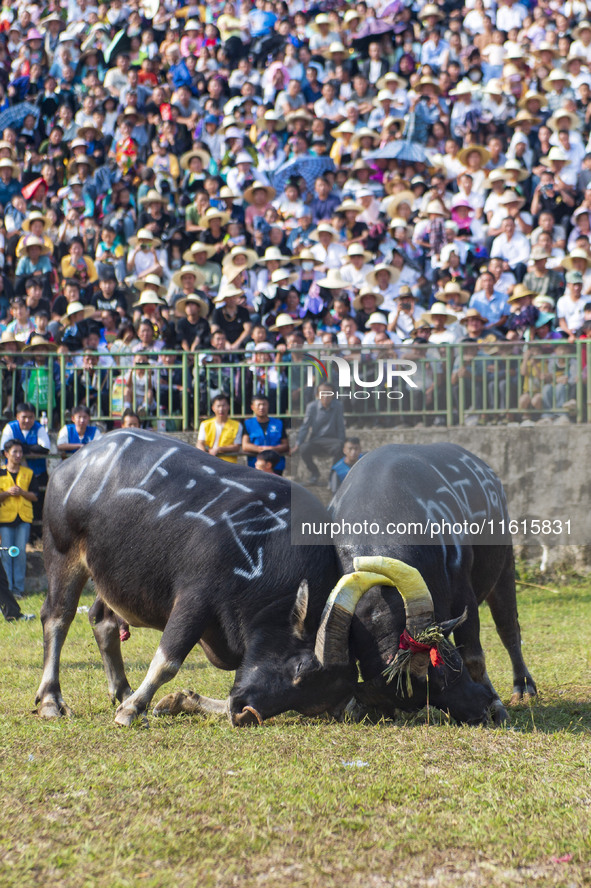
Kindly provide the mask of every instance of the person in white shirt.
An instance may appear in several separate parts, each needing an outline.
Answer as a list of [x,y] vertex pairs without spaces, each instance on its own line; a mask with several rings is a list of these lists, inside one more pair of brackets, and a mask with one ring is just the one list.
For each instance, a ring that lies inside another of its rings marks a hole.
[[409,286],[404,285],[399,288],[399,294],[396,301],[396,308],[391,311],[388,316],[388,330],[396,334],[403,340],[412,337],[423,313],[423,309],[417,306],[416,299]]
[[371,273],[372,267],[369,263],[373,255],[364,249],[360,243],[352,243],[347,250],[347,261],[343,266],[341,270],[341,278],[348,283],[351,289],[358,291],[365,284],[367,275]]
[[345,104],[336,97],[336,92],[334,86],[331,82],[326,82],[322,88],[322,98],[318,99],[314,104],[314,112],[317,117],[324,119],[337,124],[344,120],[346,116],[346,111]]
[[564,295],[557,300],[556,313],[559,327],[568,337],[569,341],[574,341],[576,331],[582,326],[584,319],[584,307],[589,299],[582,294],[583,286],[583,275],[577,271],[568,271],[566,275],[567,288]]
[[500,257],[506,264],[507,270],[511,269],[520,281],[526,271],[527,262],[529,258],[531,249],[528,238],[516,230],[516,224],[514,219],[508,215],[501,224],[502,233],[494,239],[491,250],[491,258]]

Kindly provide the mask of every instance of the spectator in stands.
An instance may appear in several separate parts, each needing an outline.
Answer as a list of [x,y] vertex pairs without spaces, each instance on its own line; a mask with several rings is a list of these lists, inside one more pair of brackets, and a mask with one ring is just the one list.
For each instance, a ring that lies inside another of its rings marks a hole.
[[351,469],[362,456],[360,439],[357,437],[349,437],[345,439],[343,447],[343,457],[337,462],[332,467],[329,480],[329,487],[332,493],[336,493],[338,489]]
[[86,405],[80,404],[71,412],[72,422],[63,426],[58,435],[57,442],[57,449],[63,460],[93,441],[99,440],[101,436],[101,430],[96,426],[91,425],[91,412]]
[[244,421],[244,432],[242,440],[242,450],[248,455],[248,466],[256,467],[257,457],[263,452],[271,449],[278,455],[279,459],[273,468],[275,474],[282,475],[285,468],[285,456],[289,451],[289,444],[286,431],[282,420],[269,415],[269,399],[263,395],[256,395],[252,401],[251,408],[254,416]]
[[197,448],[230,463],[237,463],[237,455],[240,451],[242,439],[242,424],[229,416],[230,410],[230,400],[225,394],[218,394],[212,401],[213,418],[203,421],[199,427],[197,439]]

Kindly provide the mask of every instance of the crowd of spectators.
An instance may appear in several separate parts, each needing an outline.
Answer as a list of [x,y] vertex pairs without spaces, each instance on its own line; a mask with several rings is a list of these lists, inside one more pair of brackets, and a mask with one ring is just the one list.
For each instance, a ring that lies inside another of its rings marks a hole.
[[[586,2],[467,0],[466,5],[379,0],[355,3],[268,0],[182,5],[174,0],[18,1],[0,10],[0,288],[2,411],[10,420],[19,401],[31,402],[52,421],[56,392],[71,410],[83,400],[95,416],[121,417],[130,408],[146,419],[180,412],[186,379],[172,350],[190,354],[196,414],[208,415],[216,394],[225,393],[243,416],[256,395],[267,395],[271,414],[290,414],[292,389],[302,390],[301,355],[329,350],[362,360],[406,356],[421,358],[418,391],[405,392],[411,409],[448,409],[441,379],[442,345],[463,343],[453,366],[454,397],[479,413],[488,405],[551,421],[557,408],[568,421],[587,363],[575,360],[575,343],[591,330],[591,30]],[[491,356],[513,355],[514,378]],[[232,370],[235,363],[248,364],[248,374]],[[63,366],[46,355],[60,353]]]

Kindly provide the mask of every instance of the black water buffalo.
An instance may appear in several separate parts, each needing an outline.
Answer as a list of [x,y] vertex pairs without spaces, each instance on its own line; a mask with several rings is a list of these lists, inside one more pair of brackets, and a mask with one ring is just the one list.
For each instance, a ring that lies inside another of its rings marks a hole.
[[[508,528],[507,504],[501,482],[486,463],[459,446],[448,444],[426,445],[386,445],[366,455],[352,468],[330,505],[331,518],[344,530],[335,540],[344,573],[356,566],[367,570],[380,563],[380,556],[395,559],[418,570],[426,593],[417,612],[408,600],[406,609],[388,585],[377,585],[360,600],[351,626],[351,645],[360,665],[363,681],[356,689],[356,699],[390,714],[397,708],[416,711],[428,701],[460,721],[484,721],[489,706],[497,723],[508,716],[488,677],[480,639],[478,606],[486,599],[500,637],[509,654],[513,668],[513,703],[536,693],[536,686],[523,661],[517,610],[513,550]],[[412,694],[399,681],[387,681],[383,674],[399,649],[399,640],[409,625],[416,634],[435,621],[442,624],[446,636],[452,630],[457,649],[446,647],[446,668],[433,668],[425,657],[422,666],[411,675]],[[360,533],[362,522],[373,525],[372,531]],[[416,577],[409,585],[416,590]],[[388,568],[377,571],[388,574]]]
[[[181,704],[192,711],[228,711],[234,725],[255,723],[287,709],[313,715],[348,701],[358,676],[348,648],[349,627],[357,598],[351,595],[349,578],[341,579],[334,546],[291,545],[292,491],[297,490],[299,508],[312,520],[324,521],[328,514],[310,493],[278,477],[221,461],[173,439],[142,430],[119,430],[79,451],[51,474],[44,506],[44,556],[49,589],[41,612],[44,636],[44,671],[36,699],[40,716],[53,717],[69,713],[61,694],[59,675],[60,653],[86,580],[93,577],[98,597],[90,616],[113,701],[120,701],[115,720],[125,726],[144,715],[156,690],[174,676],[197,641],[215,666],[237,671],[229,701],[213,701],[194,695],[180,695]],[[144,681],[134,694],[128,685],[121,654],[118,620],[163,631],[160,643]],[[321,618],[327,597],[339,580],[331,609]],[[180,706],[178,694],[168,709],[175,712]]]

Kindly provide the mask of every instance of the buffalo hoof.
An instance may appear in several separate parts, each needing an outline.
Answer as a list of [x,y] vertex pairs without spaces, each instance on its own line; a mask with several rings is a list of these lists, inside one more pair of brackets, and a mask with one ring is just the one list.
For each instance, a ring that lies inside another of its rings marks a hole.
[[188,696],[186,692],[174,692],[167,695],[158,702],[153,711],[153,716],[174,716],[187,711]]
[[532,703],[534,698],[537,694],[536,686],[533,683],[526,681],[523,687],[518,686],[514,686],[512,695],[509,702],[509,706],[528,705]]
[[39,717],[46,719],[50,719],[73,716],[73,711],[62,701],[58,701],[54,699],[47,699],[39,703],[37,709],[37,713]]
[[490,715],[492,722],[495,727],[500,727],[508,725],[510,721],[508,714],[500,699],[496,699],[490,707]]
[[231,720],[234,727],[249,727],[262,725],[263,720],[259,713],[252,707],[246,705],[240,713],[235,713],[231,715]]
[[118,708],[115,715],[115,723],[120,726],[125,727],[131,727],[137,720],[143,728],[149,727],[148,719],[145,714],[137,712],[134,708],[125,708],[125,704],[121,704]]

